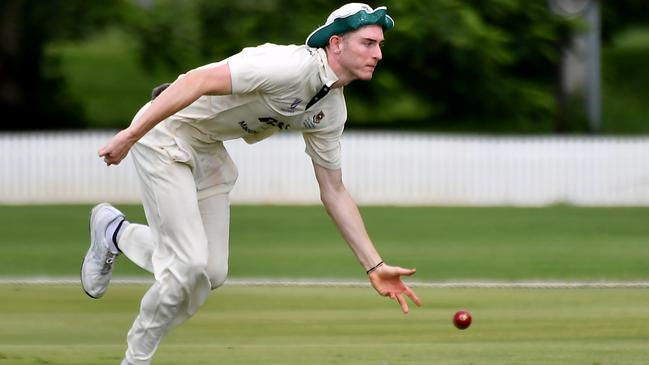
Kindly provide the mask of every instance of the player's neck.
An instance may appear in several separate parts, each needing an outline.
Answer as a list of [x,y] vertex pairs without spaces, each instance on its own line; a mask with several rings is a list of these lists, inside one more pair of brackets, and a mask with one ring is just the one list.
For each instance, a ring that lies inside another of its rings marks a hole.
[[324,48],[327,55],[327,61],[329,65],[336,75],[338,79],[331,87],[336,88],[343,87],[355,80],[355,77],[344,68],[340,63],[335,53],[331,52],[329,48]]

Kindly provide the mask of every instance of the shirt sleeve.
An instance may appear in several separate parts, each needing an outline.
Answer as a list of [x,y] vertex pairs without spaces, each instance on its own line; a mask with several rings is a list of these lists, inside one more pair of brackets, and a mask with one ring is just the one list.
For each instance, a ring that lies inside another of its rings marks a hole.
[[232,94],[243,94],[256,92],[271,93],[277,92],[290,87],[296,82],[300,80],[300,73],[302,69],[297,57],[291,57],[294,51],[290,48],[269,44],[256,47],[246,48],[239,53],[231,57],[227,61],[230,68],[232,83]]
[[302,134],[306,145],[305,151],[311,158],[315,164],[331,170],[335,170],[341,168],[341,149],[340,138],[344,129],[340,128],[335,130],[326,132],[321,131],[317,132],[306,132]]

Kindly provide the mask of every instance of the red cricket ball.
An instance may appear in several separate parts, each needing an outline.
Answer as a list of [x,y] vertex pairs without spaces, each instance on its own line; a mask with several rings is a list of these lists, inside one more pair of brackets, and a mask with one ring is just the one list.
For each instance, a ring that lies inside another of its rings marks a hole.
[[467,328],[471,325],[472,319],[472,318],[469,312],[463,310],[457,311],[453,317],[453,323],[457,329],[463,330]]

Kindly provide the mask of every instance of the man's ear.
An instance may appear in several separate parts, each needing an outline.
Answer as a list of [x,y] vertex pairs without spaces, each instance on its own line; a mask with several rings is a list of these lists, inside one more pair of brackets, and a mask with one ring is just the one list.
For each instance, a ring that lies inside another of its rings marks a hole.
[[330,47],[331,51],[335,54],[340,54],[342,50],[343,46],[343,37],[340,35],[332,35],[329,40],[328,46]]

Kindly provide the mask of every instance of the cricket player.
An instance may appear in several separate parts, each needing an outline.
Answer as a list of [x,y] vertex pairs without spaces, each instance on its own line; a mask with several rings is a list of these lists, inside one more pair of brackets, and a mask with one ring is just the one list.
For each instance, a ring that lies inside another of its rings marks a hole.
[[405,314],[409,309],[404,295],[420,306],[421,300],[400,278],[414,274],[416,270],[387,265],[379,255],[367,233],[357,207],[342,182],[340,139],[347,116],[343,87],[355,80],[370,80],[382,56],[383,32],[395,26],[385,7],[372,8],[366,4],[350,3],[332,12],[324,24],[310,34],[305,45],[280,45],[268,44],[246,49],[222,61],[194,69],[181,76],[138,112],[129,127],[119,132],[98,153],[107,165],[119,164],[130,152],[140,180],[143,203],[148,225],[129,223],[118,209],[106,203],[98,204],[91,212],[91,244],[82,265],[81,280],[84,291],[93,298],[100,298],[107,290],[116,257],[122,253],[135,263],[154,274],[155,282],[142,299],[140,311],[127,335],[128,346],[122,365],[149,365],[163,337],[170,329],[191,317],[204,302],[209,293],[223,284],[228,273],[229,194],[237,178],[237,170],[221,141],[242,138],[249,143],[258,142],[280,131],[300,131],[303,135],[307,154],[311,157],[323,205],[368,276],[370,282],[379,294],[396,300]]

